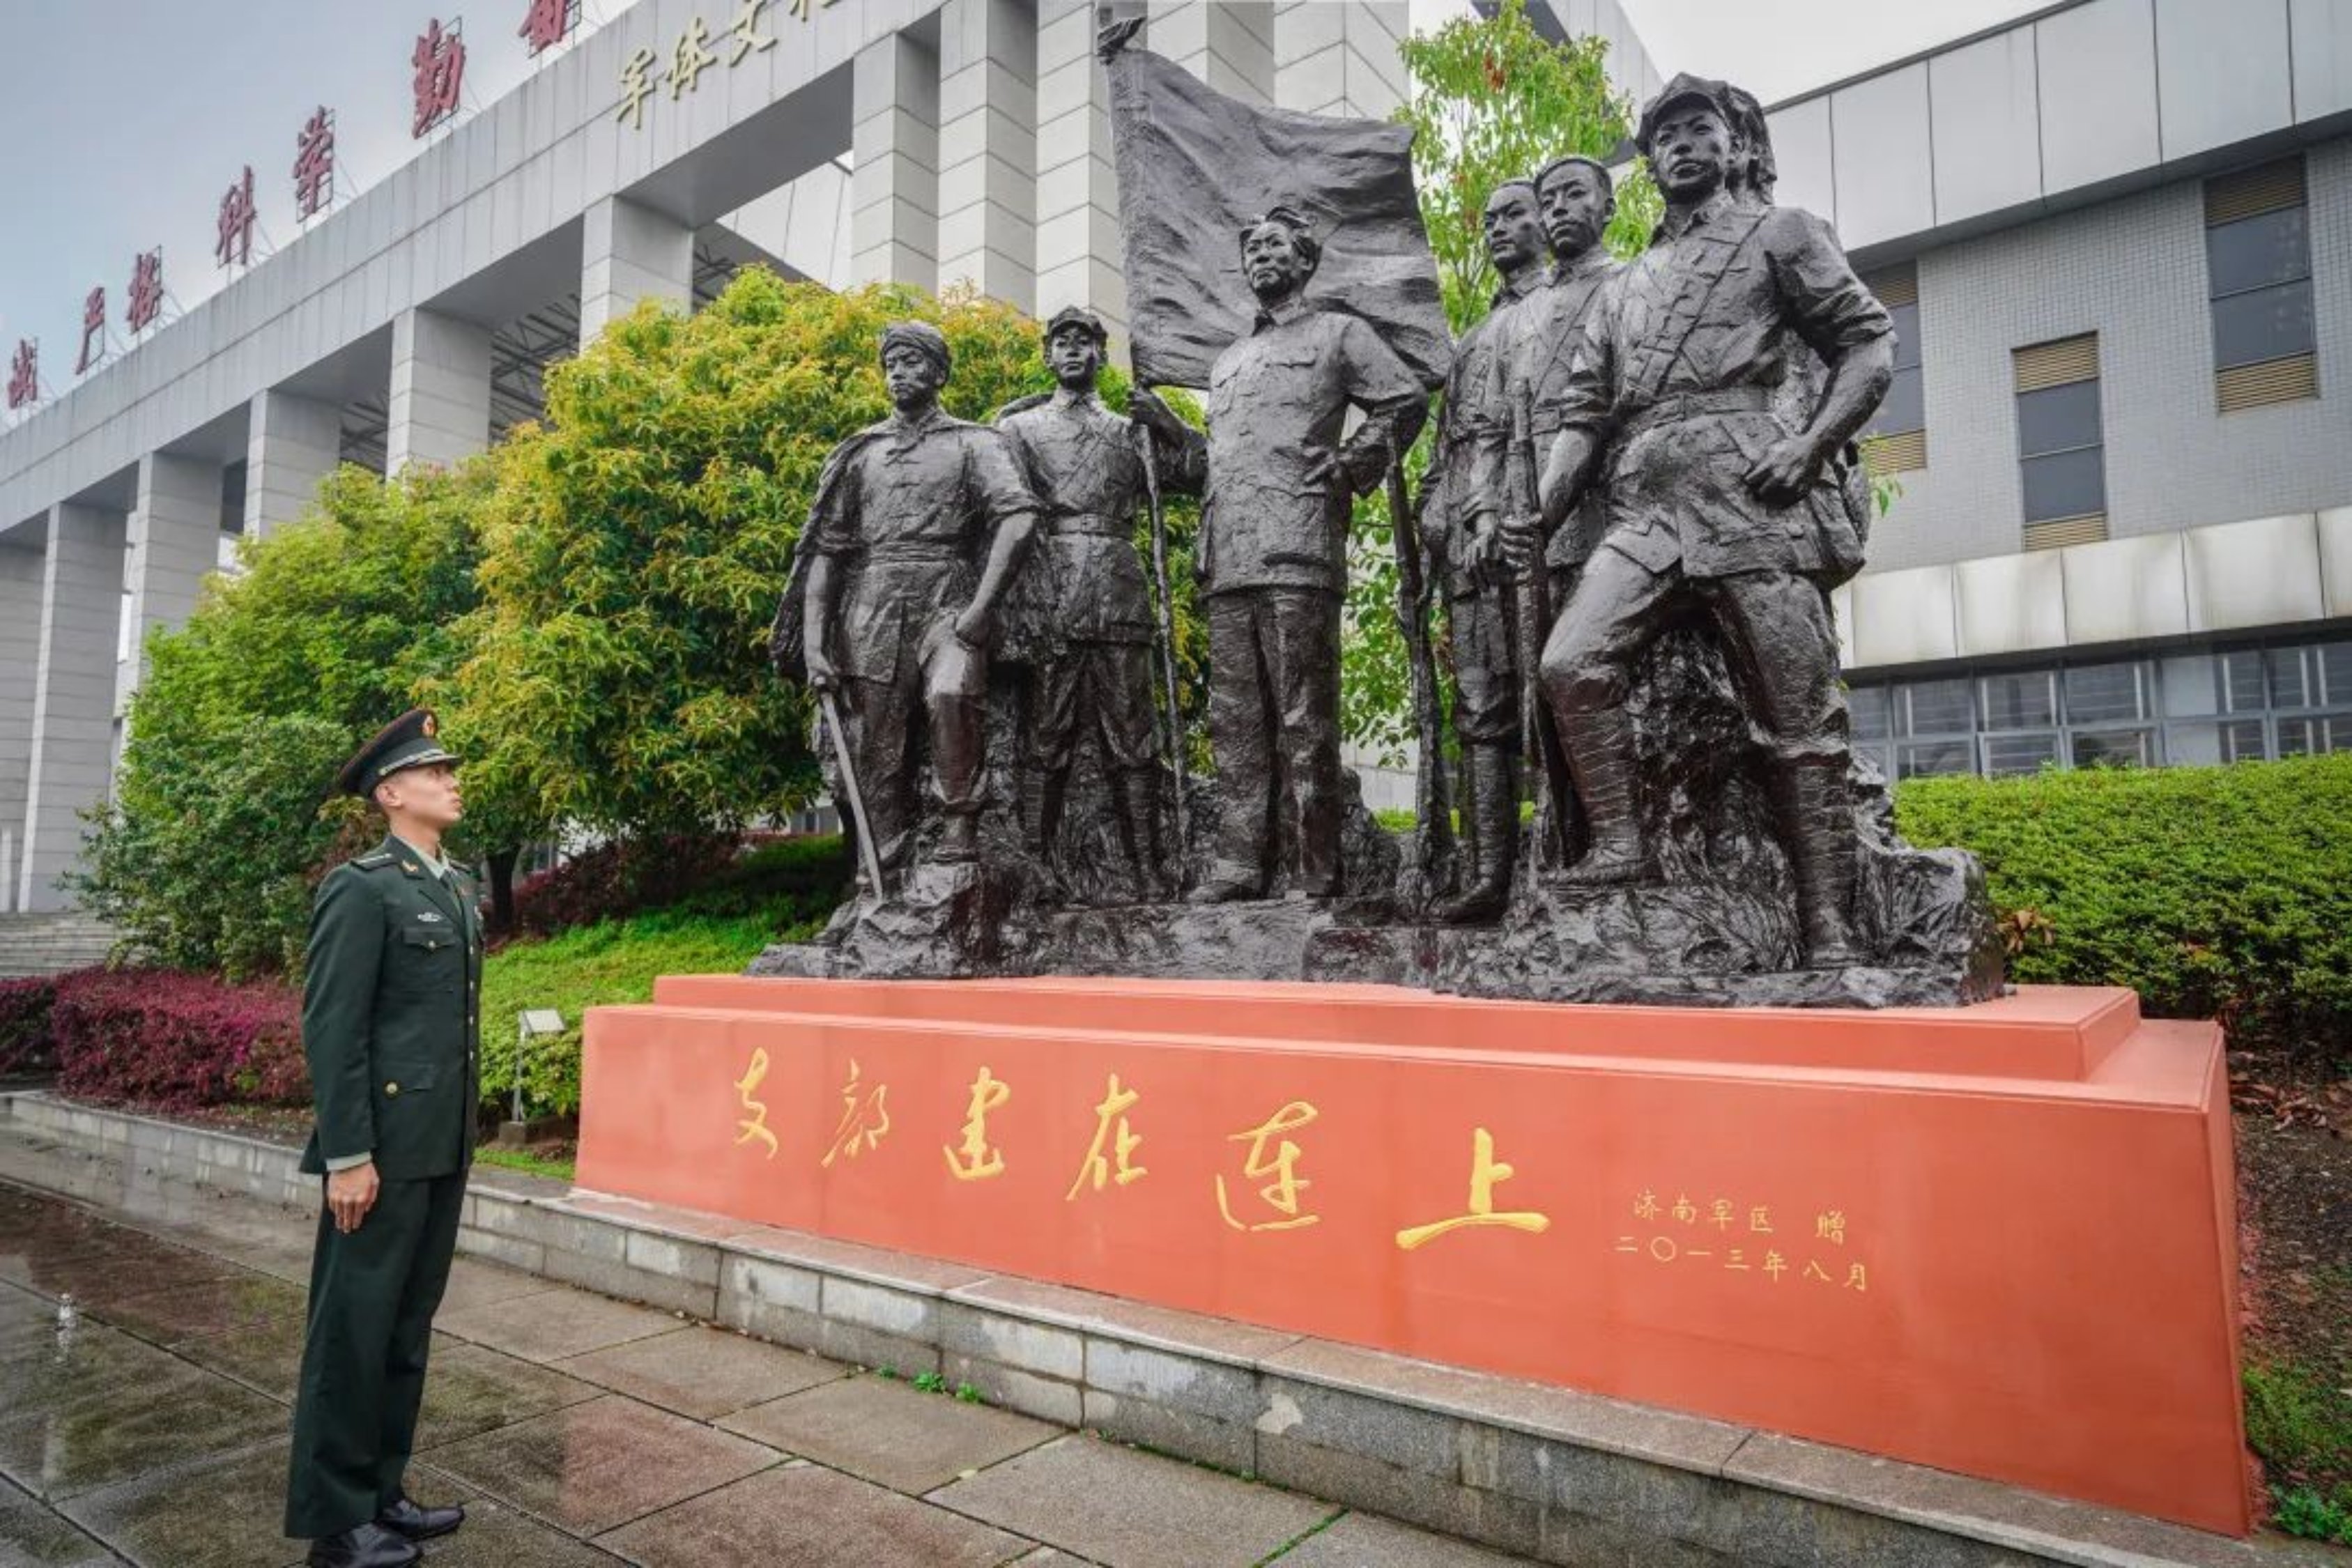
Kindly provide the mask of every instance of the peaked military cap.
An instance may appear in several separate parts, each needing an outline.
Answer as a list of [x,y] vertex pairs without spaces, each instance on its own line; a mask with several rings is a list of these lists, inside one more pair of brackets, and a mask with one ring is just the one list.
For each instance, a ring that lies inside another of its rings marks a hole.
[[1083,331],[1099,346],[1107,343],[1107,329],[1101,318],[1091,310],[1074,304],[1063,308],[1055,312],[1046,323],[1042,337],[1049,344],[1055,336],[1066,329],[1074,328]]
[[1634,136],[1635,144],[1644,156],[1654,156],[1654,136],[1665,110],[1675,104],[1694,100],[1706,103],[1736,134],[1745,130],[1737,93],[1726,81],[1678,72],[1643,109]]
[[430,710],[421,708],[411,710],[381,730],[346,763],[336,778],[339,790],[366,799],[384,778],[404,770],[438,763],[456,763],[461,759],[440,746],[436,719]]

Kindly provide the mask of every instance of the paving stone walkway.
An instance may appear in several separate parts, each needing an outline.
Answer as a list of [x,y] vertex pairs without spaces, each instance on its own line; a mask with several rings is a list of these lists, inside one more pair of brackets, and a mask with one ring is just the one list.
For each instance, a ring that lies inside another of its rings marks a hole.
[[[459,1259],[439,1319],[411,1489],[423,1500],[467,1504],[465,1531],[426,1551],[435,1568],[558,1568],[623,1562],[656,1568],[1042,1568],[1090,1563],[1120,1568],[1505,1568],[1519,1560],[809,1355],[469,1259]],[[0,1568],[283,1568],[301,1562],[305,1544],[280,1536],[289,1412],[299,1360],[310,1231],[300,1219],[246,1200],[210,1196],[149,1214],[94,1209],[0,1182]]]

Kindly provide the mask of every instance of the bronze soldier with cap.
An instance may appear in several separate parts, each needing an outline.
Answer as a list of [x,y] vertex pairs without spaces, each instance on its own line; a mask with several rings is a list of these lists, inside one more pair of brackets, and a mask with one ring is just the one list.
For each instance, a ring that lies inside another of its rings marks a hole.
[[[1822,968],[1856,961],[1852,906],[1857,839],[1848,786],[1848,723],[1826,589],[1860,569],[1863,535],[1840,462],[1892,378],[1891,318],[1857,278],[1827,225],[1811,214],[1769,204],[1751,116],[1726,83],[1681,75],[1644,109],[1637,132],[1667,205],[1650,248],[1620,275],[1581,322],[1541,489],[1542,527],[1557,528],[1589,485],[1605,479],[1607,530],[1548,642],[1540,671],[1591,826],[1591,845],[1569,875],[1580,882],[1623,882],[1646,875],[1633,721],[1624,706],[1635,662],[1682,603],[1707,610],[1738,689],[1768,748],[1776,829],[1792,868],[1806,958]],[[1808,346],[1827,367],[1821,392],[1797,421],[1775,412],[1792,354]],[[1519,517],[1507,529],[1515,554],[1530,554],[1541,531],[1534,518]]]
[[416,1542],[457,1530],[464,1510],[418,1506],[404,1489],[425,1375],[431,1323],[448,1278],[474,1143],[482,933],[472,878],[445,859],[443,836],[463,815],[456,757],[440,746],[435,715],[416,709],[383,729],[343,766],[336,784],[383,811],[389,831],[380,846],[328,873],[315,897],[307,955],[301,1029],[317,1119],[300,1169],[326,1177],[310,1278],[305,1342],[294,1413],[285,1533],[311,1540],[311,1568],[398,1568],[420,1560]]
[[1022,579],[1039,612],[1042,657],[1027,738],[1029,773],[1023,795],[1032,848],[1051,869],[1077,744],[1088,733],[1097,741],[1121,847],[1145,895],[1165,893],[1167,881],[1159,837],[1159,779],[1150,659],[1158,622],[1133,531],[1147,484],[1139,438],[1153,441],[1160,485],[1168,491],[1197,491],[1205,468],[1205,442],[1152,394],[1139,387],[1132,393],[1128,420],[1110,413],[1095,390],[1107,352],[1107,328],[1094,311],[1073,305],[1056,312],[1045,328],[1042,346],[1058,389],[1007,406],[997,422],[1039,501],[1042,530]]

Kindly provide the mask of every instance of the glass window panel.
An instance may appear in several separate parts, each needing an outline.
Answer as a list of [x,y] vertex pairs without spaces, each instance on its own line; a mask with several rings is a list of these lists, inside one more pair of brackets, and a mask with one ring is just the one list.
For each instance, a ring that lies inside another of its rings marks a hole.
[[2326,721],[2307,719],[2283,719],[2277,722],[2278,753],[2281,757],[2299,756],[2325,749]]
[[2160,674],[2163,710],[2168,716],[2190,716],[2210,714],[2219,710],[2219,689],[2215,661],[2211,656],[2200,654],[2168,658],[2161,661]]
[[2352,716],[2337,716],[2324,721],[2327,750],[2333,752],[2352,752]]
[[1925,429],[1923,373],[1918,367],[1895,370],[1885,398],[1874,414],[1866,434],[1873,435],[1898,434]]
[[2259,215],[2210,228],[2206,233],[2211,295],[2216,298],[2273,284],[2310,277],[2307,208],[2299,206]]
[[2093,379],[2020,394],[2017,397],[2021,456],[2031,457],[2098,445],[2103,439],[2099,404],[2099,381]]
[[1971,683],[1964,678],[1910,683],[1896,689],[1897,733],[1906,735],[1963,734],[1974,730]]
[[2214,300],[2212,307],[2216,367],[2223,369],[2313,352],[2316,342],[2311,282],[2307,279]]
[[2143,766],[2152,764],[2154,732],[2148,729],[2113,731],[2076,731],[2072,735],[2072,759],[2075,767],[2111,766]]
[[1992,731],[2046,728],[2056,723],[2056,702],[2053,672],[2043,670],[1987,676],[1980,682],[1984,728]]
[[2242,649],[2222,655],[2222,689],[2228,711],[2261,712],[2266,706],[2264,678],[2264,656],[2259,650]]
[[1986,773],[1993,776],[2006,776],[2038,772],[2044,764],[2057,762],[2059,752],[2057,734],[2046,732],[2038,734],[1988,734],[1983,742]]
[[1858,741],[1885,740],[1889,734],[1888,706],[1888,689],[1883,686],[1865,686],[1849,689],[1848,698],[1852,735]]
[[2069,724],[2084,724],[2147,717],[2146,667],[2136,661],[2070,668],[2064,673],[2066,716]]
[[2024,517],[2028,522],[2104,512],[2103,448],[2094,447],[2084,450],[2025,459],[2022,463]]
[[1899,370],[1919,367],[1921,361],[1918,324],[1918,307],[1916,302],[1889,308],[1895,337],[1895,367]]
[[2171,765],[2200,765],[2220,763],[2224,758],[2222,726],[2211,724],[2176,724],[2168,726],[2165,732],[2167,763]]
[[2306,678],[2305,655],[2313,650],[2298,647],[2273,648],[2269,654],[2272,706],[2283,709],[2298,709],[2314,705]]
[[2233,721],[2221,727],[2224,759],[2230,762],[2263,761],[2267,755],[2263,724],[2260,720]]
[[1974,772],[1974,742],[1964,740],[1906,743],[1899,748],[1899,775],[1905,778],[1935,774],[1969,773]]
[[2329,706],[2352,705],[2352,641],[2322,645],[2317,650],[2321,689],[2319,702]]

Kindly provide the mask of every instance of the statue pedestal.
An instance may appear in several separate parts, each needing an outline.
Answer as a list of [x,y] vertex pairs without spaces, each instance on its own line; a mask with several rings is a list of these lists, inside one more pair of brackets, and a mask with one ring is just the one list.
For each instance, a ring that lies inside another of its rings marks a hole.
[[1718,1417],[2236,1533],[2250,1523],[2237,1366],[2235,1190],[2221,1035],[2212,1024],[2145,1021],[2125,989],[2037,988],[1969,1008],[1849,1012],[1559,1005],[1461,998],[1382,985],[1073,979],[917,982],[668,976],[650,1005],[589,1011],[579,1166],[582,1185]]

